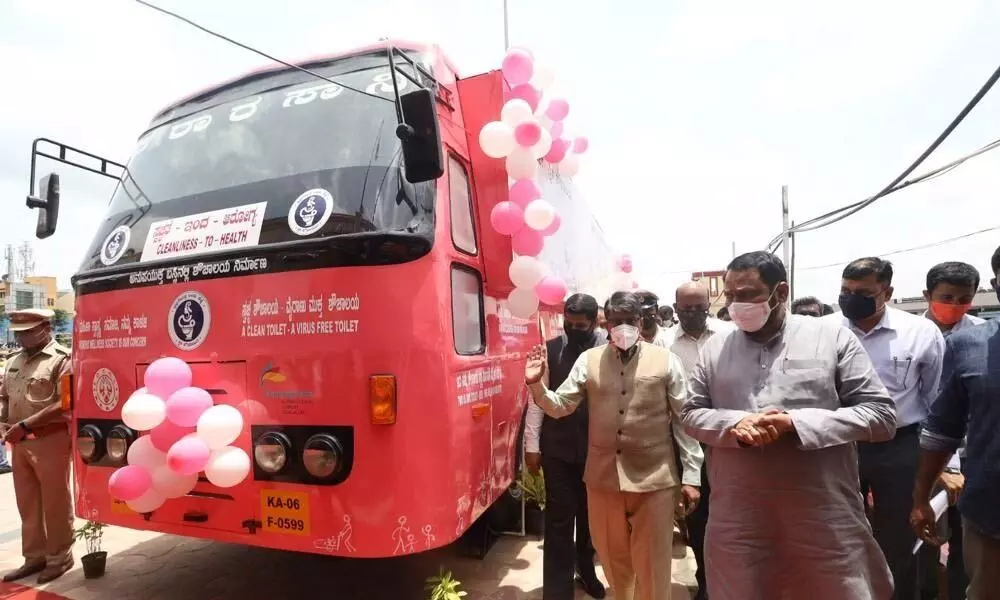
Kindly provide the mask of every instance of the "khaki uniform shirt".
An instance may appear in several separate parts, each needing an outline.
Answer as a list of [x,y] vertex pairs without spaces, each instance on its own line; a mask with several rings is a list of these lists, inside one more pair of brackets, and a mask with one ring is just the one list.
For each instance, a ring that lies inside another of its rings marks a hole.
[[[616,347],[607,345],[588,350],[579,357],[565,382],[555,391],[548,390],[540,383],[529,386],[535,401],[548,415],[557,418],[570,414],[586,398],[589,412],[588,451],[584,480],[588,486],[611,491],[646,492],[669,488],[681,484],[700,486],[703,453],[698,443],[684,432],[680,422],[681,409],[686,397],[686,382],[680,360],[666,348],[640,341],[633,356],[625,363]],[[673,442],[677,438],[684,475],[677,477]]]
[[[71,371],[70,351],[53,340],[37,353],[30,356],[23,351],[8,360],[0,390],[0,422],[15,424],[39,412],[46,407],[59,400],[59,388],[60,378]],[[66,421],[70,414],[66,412]]]

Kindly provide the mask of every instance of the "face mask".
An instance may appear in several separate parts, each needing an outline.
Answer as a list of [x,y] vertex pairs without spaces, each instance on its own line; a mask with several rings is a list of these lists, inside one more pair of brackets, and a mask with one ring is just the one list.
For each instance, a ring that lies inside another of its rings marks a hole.
[[632,325],[626,324],[622,324],[613,328],[610,334],[612,343],[621,350],[626,351],[630,349],[637,343],[639,336],[639,329]]
[[930,306],[930,311],[935,320],[944,325],[952,325],[958,322],[968,311],[971,307],[971,303],[959,305],[931,301]]
[[852,321],[859,321],[870,317],[875,314],[877,309],[876,302],[874,297],[863,296],[855,294],[841,294],[839,297],[839,304],[845,317]]
[[736,326],[744,332],[751,333],[758,331],[765,326],[770,316],[772,309],[769,303],[770,297],[767,301],[755,303],[745,302],[733,302],[729,307],[729,313]]
[[655,316],[642,316],[642,326],[644,330],[649,330],[653,329],[657,326],[657,322]]
[[706,325],[708,315],[707,311],[688,312],[677,312],[678,319],[682,327],[685,332],[700,332],[704,330]]
[[573,328],[564,330],[570,345],[581,346],[585,344],[593,337],[591,331]]

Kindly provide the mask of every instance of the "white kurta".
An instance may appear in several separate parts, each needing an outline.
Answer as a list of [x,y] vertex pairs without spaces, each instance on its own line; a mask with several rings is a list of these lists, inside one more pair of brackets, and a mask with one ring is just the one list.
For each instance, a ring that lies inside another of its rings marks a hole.
[[[690,396],[682,411],[685,428],[691,436],[708,445],[711,513],[705,545],[708,592],[712,600],[889,600],[892,592],[892,577],[867,520],[859,487],[858,461],[855,441],[879,442],[891,439],[895,432],[895,406],[856,336],[836,323],[816,318],[789,315],[781,332],[762,345],[739,331],[716,334],[705,345],[690,379]],[[796,430],[771,445],[758,448],[741,446],[729,431],[744,417],[771,408],[788,411]]]

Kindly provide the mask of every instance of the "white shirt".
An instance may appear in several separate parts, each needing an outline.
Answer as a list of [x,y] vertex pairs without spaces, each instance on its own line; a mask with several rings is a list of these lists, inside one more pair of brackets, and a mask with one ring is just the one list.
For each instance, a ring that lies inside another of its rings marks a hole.
[[652,342],[653,345],[669,349],[673,341],[673,333],[670,328],[666,328],[658,325],[657,332]]
[[707,318],[705,331],[697,338],[687,334],[680,325],[671,328],[672,336],[671,343],[669,347],[676,356],[680,359],[686,376],[690,376],[699,359],[700,350],[713,334],[737,330],[734,324],[711,317]]
[[866,333],[856,327],[840,312],[820,318],[838,320],[856,335],[867,352],[879,377],[890,393],[894,401],[897,414],[897,429],[922,422],[928,414],[930,406],[936,395],[941,375],[945,345],[944,338],[935,324],[928,319],[887,306],[882,318],[872,330]]

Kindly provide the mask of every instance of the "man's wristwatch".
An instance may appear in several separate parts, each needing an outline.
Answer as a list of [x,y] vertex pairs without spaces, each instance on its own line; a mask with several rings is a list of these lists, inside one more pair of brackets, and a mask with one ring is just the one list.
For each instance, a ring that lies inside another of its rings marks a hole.
[[961,470],[958,468],[950,467],[946,467],[944,470],[945,473],[954,474],[961,474]]
[[26,425],[27,424],[23,421],[22,421],[18,423],[18,424],[26,434],[28,434],[32,433],[32,429]]

